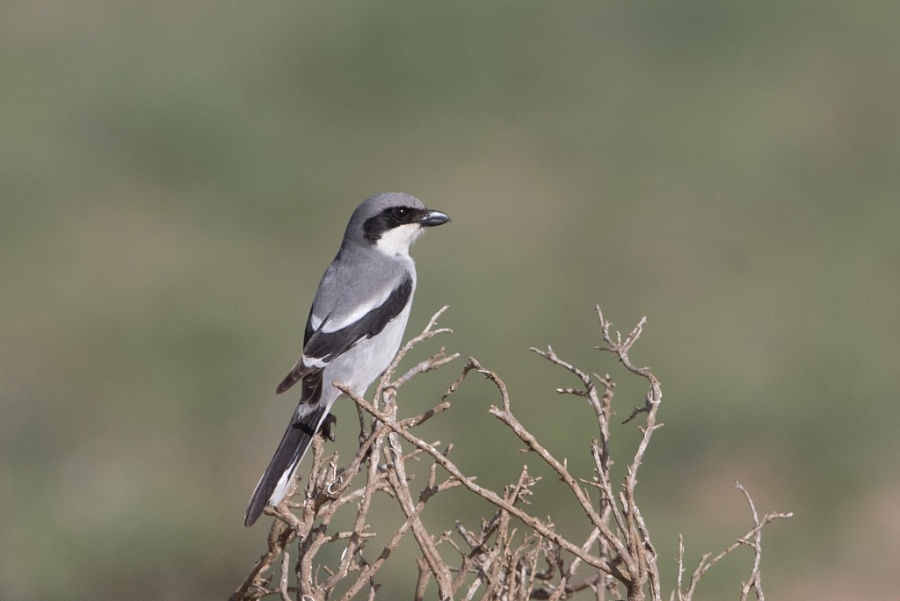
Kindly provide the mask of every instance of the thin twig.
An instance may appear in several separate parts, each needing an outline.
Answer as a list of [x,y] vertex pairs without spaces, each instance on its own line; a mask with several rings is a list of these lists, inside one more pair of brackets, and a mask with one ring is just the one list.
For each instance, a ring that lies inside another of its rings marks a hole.
[[[594,413],[598,435],[589,443],[594,473],[590,476],[573,473],[566,461],[557,459],[515,416],[506,383],[471,357],[436,406],[415,415],[400,418],[397,391],[413,377],[442,367],[459,356],[441,349],[395,378],[399,364],[417,344],[451,330],[435,326],[447,307],[436,312],[422,332],[402,347],[378,383],[370,402],[339,382],[331,383],[355,403],[360,421],[360,447],[344,468],[336,453],[326,456],[322,437],[313,438],[309,476],[297,501],[290,499],[264,512],[275,517],[268,538],[268,548],[232,595],[230,601],[255,601],[272,594],[281,600],[326,601],[339,592],[342,601],[363,597],[374,601],[380,588],[375,578],[403,540],[412,539],[420,552],[413,599],[420,601],[436,595],[427,591],[433,579],[439,600],[483,598],[487,601],[564,600],[589,589],[597,601],[626,598],[630,601],[662,601],[657,554],[635,496],[638,472],[655,429],[663,425],[656,420],[663,394],[658,380],[648,367],[636,367],[629,355],[647,322],[643,318],[628,335],[613,331],[598,305],[597,310],[604,350],[613,354],[629,373],[644,379],[649,386],[642,405],[635,407],[624,424],[645,413],[639,441],[627,463],[621,488],[612,486],[610,441],[615,383],[609,375],[602,376],[580,369],[557,355],[553,348],[531,350],[577,377],[582,387],[559,387],[556,392],[586,400]],[[539,481],[524,465],[517,479],[499,493],[480,485],[448,458],[453,443],[427,442],[413,430],[452,407],[450,399],[473,371],[484,375],[498,390],[502,402],[487,409],[533,453],[554,471],[587,520],[579,543],[558,533],[550,515],[540,519],[530,512],[528,501]],[[679,536],[677,587],[670,600],[690,601],[701,578],[716,564],[744,544],[755,554],[749,579],[741,587],[741,601],[747,601],[752,591],[758,601],[764,601],[761,579],[762,527],[792,514],[770,513],[760,517],[748,492],[738,483],[749,505],[755,526],[714,558],[706,553],[686,584],[684,580],[684,542]],[[457,521],[454,528],[435,536],[430,532],[425,511],[429,500],[459,486],[495,506],[492,516],[473,526]],[[405,518],[375,558],[367,552],[376,533],[372,525],[373,508],[380,502],[397,503]],[[297,543],[296,587],[289,587],[290,545]],[[339,559],[325,562],[320,551],[332,545],[344,546]],[[350,526],[336,528],[331,524],[342,507]],[[427,471],[427,482],[414,493],[411,486],[421,470]],[[281,566],[277,582],[272,584],[274,565]],[[576,580],[579,570],[597,570]],[[410,461],[425,463],[413,473]],[[372,418],[367,431],[366,415]],[[444,555],[454,556],[452,565]]]

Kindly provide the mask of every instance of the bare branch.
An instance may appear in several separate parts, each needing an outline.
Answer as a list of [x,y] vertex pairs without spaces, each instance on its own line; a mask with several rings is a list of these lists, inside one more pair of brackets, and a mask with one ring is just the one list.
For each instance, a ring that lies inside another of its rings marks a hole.
[[[465,477],[460,469],[432,445],[416,437],[391,420],[389,416],[381,412],[362,398],[348,390],[352,399],[367,412],[380,421],[407,441],[428,454],[443,468],[460,481],[467,489],[520,519],[537,532],[580,558],[587,563],[599,569],[609,571],[618,570],[598,558],[582,551],[572,543],[561,537],[545,524],[508,503],[493,491],[484,488],[474,483],[473,479]],[[505,400],[508,404],[508,397],[505,393],[505,385],[498,379]],[[476,360],[469,358],[473,369],[480,368]]]
[[703,555],[697,568],[692,575],[690,582],[686,591],[682,591],[680,575],[683,570],[683,545],[680,537],[678,596],[680,601],[691,601],[692,597],[701,578],[714,566],[741,546],[746,545],[754,549],[754,562],[750,578],[742,588],[742,601],[748,598],[750,590],[755,590],[758,601],[764,601],[761,585],[759,570],[762,550],[761,543],[761,531],[768,524],[778,519],[788,519],[794,515],[790,513],[782,513],[772,512],[767,514],[760,520],[749,494],[740,483],[736,483],[737,488],[743,493],[749,503],[755,526],[709,561],[710,553]]
[[[614,487],[610,471],[614,461],[610,454],[615,383],[609,375],[599,376],[562,359],[552,348],[530,350],[576,377],[580,386],[556,388],[561,396],[588,400],[598,432],[589,445],[594,472],[580,475],[555,456],[517,419],[506,383],[471,357],[436,405],[416,415],[401,417],[397,398],[399,389],[415,376],[441,368],[460,355],[440,349],[395,378],[399,364],[419,343],[451,330],[435,327],[446,306],[434,315],[421,333],[404,345],[380,380],[370,402],[339,382],[332,383],[357,406],[360,423],[360,448],[348,462],[341,462],[337,454],[325,455],[323,437],[313,437],[309,474],[300,495],[264,512],[275,517],[268,535],[267,549],[229,599],[233,601],[253,601],[275,595],[282,601],[325,601],[339,595],[342,601],[363,598],[373,601],[379,592],[378,574],[404,539],[412,540],[419,552],[413,599],[424,600],[433,581],[440,600],[481,598],[489,601],[564,600],[587,591],[598,601],[617,599],[663,601],[656,552],[636,498],[637,474],[655,429],[662,396],[660,383],[648,367],[637,367],[629,357],[647,322],[643,318],[627,336],[613,330],[597,306],[604,351],[612,353],[628,372],[647,381],[648,392],[624,423],[644,414],[640,440],[626,462],[624,482]],[[552,516],[535,516],[528,501],[546,487],[523,466],[517,477],[499,493],[479,484],[448,457],[453,445],[426,440],[414,430],[430,419],[447,414],[452,397],[473,371],[485,376],[500,393],[500,403],[486,410],[554,472],[583,515],[582,534],[577,540],[558,534]],[[740,591],[744,601],[753,593],[758,601],[764,601],[761,581],[762,527],[791,514],[769,513],[760,518],[749,493],[738,483],[749,504],[754,523],[752,530],[714,557],[706,553],[685,585],[683,538],[679,538],[677,586],[670,599],[690,601],[699,581],[710,569],[740,546],[749,546],[755,554],[749,578]],[[435,535],[426,512],[431,498],[460,487],[495,507],[477,526],[457,520],[454,529]],[[387,504],[399,508],[405,519],[374,556],[373,508]],[[296,587],[290,587],[291,545],[296,545]],[[333,521],[340,508],[348,524]],[[334,544],[342,553],[322,553]],[[426,480],[414,492],[411,482]],[[276,581],[271,571],[281,569]]]

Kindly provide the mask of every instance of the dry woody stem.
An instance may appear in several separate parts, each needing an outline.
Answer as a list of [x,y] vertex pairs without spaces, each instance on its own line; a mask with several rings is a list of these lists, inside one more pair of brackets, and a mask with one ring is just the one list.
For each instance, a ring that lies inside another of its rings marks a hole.
[[[612,354],[630,375],[644,380],[648,391],[622,424],[613,422],[614,380],[607,374],[602,376],[581,370],[557,355],[552,348],[531,351],[573,375],[580,386],[556,389],[559,394],[586,400],[597,429],[590,446],[593,473],[573,474],[565,459],[559,459],[516,417],[508,389],[500,377],[471,357],[438,403],[422,413],[401,418],[397,399],[400,388],[414,377],[443,367],[459,357],[442,349],[397,376],[398,365],[420,343],[451,331],[436,324],[448,307],[437,312],[422,332],[405,345],[382,377],[370,401],[358,396],[339,382],[332,383],[357,405],[361,426],[359,450],[347,461],[325,451],[322,437],[314,439],[306,484],[278,507],[265,509],[273,518],[264,551],[232,595],[230,601],[253,601],[267,597],[303,601],[378,599],[379,573],[402,543],[415,545],[419,558],[406,567],[409,595],[414,599],[512,600],[590,598],[600,601],[619,599],[663,601],[658,558],[636,496],[638,473],[654,432],[663,425],[656,419],[662,400],[662,386],[649,367],[637,367],[629,356],[646,326],[643,318],[626,337],[615,331],[597,306],[602,344],[596,349]],[[500,399],[487,410],[524,445],[526,450],[553,471],[584,516],[578,540],[559,534],[551,516],[538,517],[529,511],[529,500],[548,490],[524,465],[501,491],[482,486],[450,459],[452,446],[424,439],[416,430],[423,424],[446,413],[453,395],[474,372],[491,382]],[[740,599],[764,599],[761,576],[762,529],[773,521],[790,517],[790,513],[769,513],[760,517],[748,492],[738,484],[748,503],[754,527],[717,555],[706,554],[685,583],[684,544],[679,540],[677,582],[667,599],[691,601],[705,573],[740,547],[748,547],[754,555],[748,578],[742,585]],[[429,518],[428,502],[452,489],[461,489],[487,502],[494,509],[476,524],[457,522],[452,530],[439,531]],[[610,436],[640,419],[640,440],[625,464],[625,477],[618,483],[611,474]],[[388,532],[377,532],[372,523],[376,511],[389,505],[399,510],[402,521]],[[415,477],[424,470],[428,475],[420,486]]]

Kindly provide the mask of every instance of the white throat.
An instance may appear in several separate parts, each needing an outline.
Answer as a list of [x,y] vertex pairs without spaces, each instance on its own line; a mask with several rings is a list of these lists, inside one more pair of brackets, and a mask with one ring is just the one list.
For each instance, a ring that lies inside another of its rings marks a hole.
[[376,248],[387,256],[409,256],[409,249],[416,239],[424,233],[424,229],[417,223],[405,224],[391,229],[382,234],[376,243]]

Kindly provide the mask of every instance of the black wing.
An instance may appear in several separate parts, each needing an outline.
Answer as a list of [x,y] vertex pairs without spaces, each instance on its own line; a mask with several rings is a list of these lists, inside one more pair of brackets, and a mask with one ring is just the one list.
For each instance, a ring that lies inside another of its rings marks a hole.
[[[328,332],[323,331],[327,318],[316,331],[307,333],[302,357],[277,388],[277,393],[283,392],[305,377],[315,373],[320,381],[322,369],[305,365],[303,357],[314,359],[326,364],[349,349],[364,338],[370,338],[380,333],[388,323],[397,317],[407,305],[413,290],[412,276],[407,275],[401,284],[394,290],[383,304],[372,310],[357,321],[339,330]],[[321,385],[310,382],[314,388]]]

